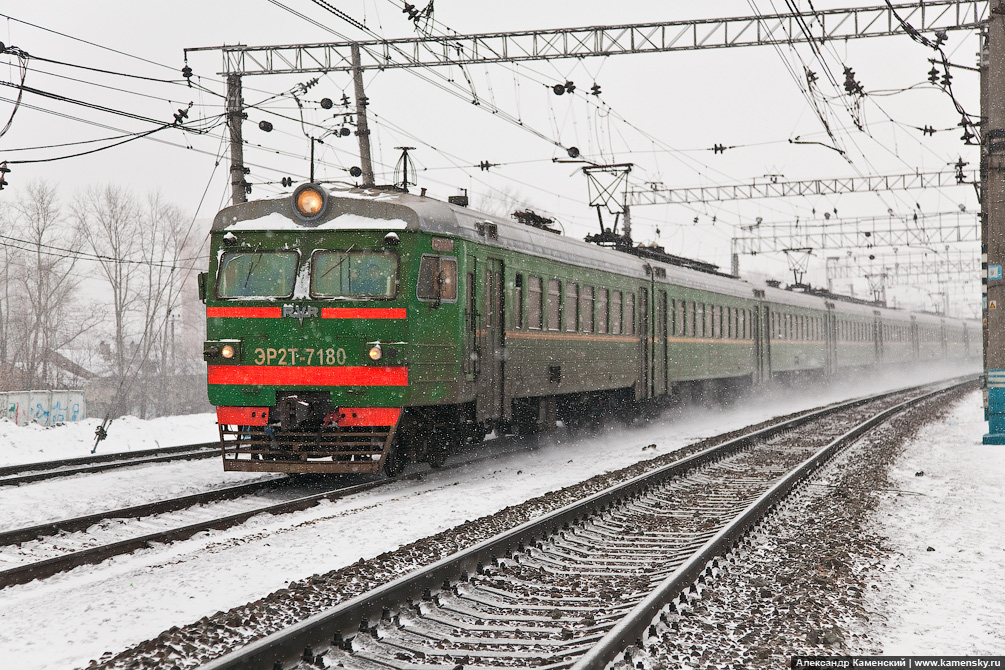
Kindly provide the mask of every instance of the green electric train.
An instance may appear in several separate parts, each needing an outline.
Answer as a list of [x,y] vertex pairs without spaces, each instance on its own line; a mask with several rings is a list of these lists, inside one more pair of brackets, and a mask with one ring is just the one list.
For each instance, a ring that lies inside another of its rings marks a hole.
[[208,395],[217,412],[225,470],[301,473],[398,473],[410,459],[439,466],[454,447],[495,430],[527,433],[554,427],[558,421],[574,427],[612,413],[628,413],[694,389],[736,388],[796,375],[821,375],[980,356],[978,324],[751,283],[641,248],[619,251],[566,237],[551,229],[485,215],[460,205],[392,190],[333,189],[305,183],[288,196],[234,205],[221,211],[213,221],[209,272],[199,275],[200,293],[207,306]]

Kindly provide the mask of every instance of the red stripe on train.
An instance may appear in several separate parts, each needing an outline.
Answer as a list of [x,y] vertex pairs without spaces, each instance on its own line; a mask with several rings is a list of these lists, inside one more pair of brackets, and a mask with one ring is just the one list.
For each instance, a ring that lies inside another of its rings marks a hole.
[[264,366],[208,365],[208,383],[220,385],[225,384],[248,385],[293,385],[304,386],[308,385],[329,386],[370,385],[379,386],[408,386],[408,367],[320,366]]
[[401,412],[401,408],[341,408],[338,412],[337,426],[343,427],[388,426],[396,425]]
[[281,307],[207,307],[207,317],[255,318],[281,318]]
[[407,310],[404,308],[361,308],[334,307],[330,308],[321,308],[321,318],[364,319],[402,319],[406,318]]
[[269,408],[261,407],[243,407],[221,406],[217,408],[218,424],[227,425],[250,425],[263,426],[268,424],[268,420]]

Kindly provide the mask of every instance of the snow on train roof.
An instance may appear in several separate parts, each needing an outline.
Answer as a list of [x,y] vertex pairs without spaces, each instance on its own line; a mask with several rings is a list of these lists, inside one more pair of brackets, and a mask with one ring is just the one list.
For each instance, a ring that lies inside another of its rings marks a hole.
[[[407,228],[407,223],[400,219],[378,219],[350,213],[346,213],[313,227],[314,230],[323,229],[354,229],[401,230]],[[225,227],[229,231],[252,230],[303,230],[304,226],[289,217],[277,212],[272,212],[264,216],[253,219],[237,220]]]

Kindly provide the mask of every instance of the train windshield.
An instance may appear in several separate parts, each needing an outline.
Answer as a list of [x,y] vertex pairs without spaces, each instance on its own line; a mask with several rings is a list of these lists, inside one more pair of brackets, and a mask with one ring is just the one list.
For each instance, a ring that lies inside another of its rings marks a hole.
[[299,254],[294,251],[268,252],[258,252],[239,251],[224,253],[220,263],[219,278],[217,284],[217,295],[221,298],[264,297],[290,297],[293,292],[296,276]]
[[396,292],[398,280],[398,255],[388,251],[347,251],[317,251],[312,258],[311,285],[311,295],[317,297],[359,297],[392,298]]

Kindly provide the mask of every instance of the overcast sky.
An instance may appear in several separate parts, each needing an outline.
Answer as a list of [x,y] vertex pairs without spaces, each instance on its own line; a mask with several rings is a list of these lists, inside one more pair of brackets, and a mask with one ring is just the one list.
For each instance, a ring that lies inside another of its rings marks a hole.
[[[827,43],[821,64],[807,45],[750,47],[505,65],[438,68],[436,72],[391,70],[366,74],[377,183],[391,183],[400,145],[414,146],[419,186],[440,199],[468,188],[473,205],[507,215],[514,200],[558,219],[567,234],[580,237],[599,228],[579,165],[553,162],[573,146],[596,163],[632,162],[631,187],[657,181],[669,187],[746,184],[777,174],[784,181],[948,170],[960,158],[976,167],[978,150],[961,142],[960,116],[948,95],[925,80],[935,52],[905,36]],[[186,126],[208,129],[203,135],[170,129],[95,154],[56,161],[13,165],[2,198],[9,198],[33,178],[59,183],[68,203],[75,191],[111,183],[143,193],[156,189],[186,210],[208,220],[229,198],[220,51],[197,52],[188,57],[200,89],[183,86],[184,48],[232,44],[265,45],[369,38],[364,32],[309,0],[207,2],[189,5],[98,0],[89,3],[37,0],[29,3],[3,3],[0,40],[30,54],[25,86],[88,104],[82,105],[26,92],[9,130],[0,140],[0,160],[49,159],[112,144],[112,140],[30,150],[25,148],[108,138],[152,130],[192,102]],[[730,238],[760,217],[764,224],[821,220],[825,212],[842,219],[948,213],[971,223],[979,206],[972,186],[939,189],[634,208],[632,216],[635,241],[662,243],[671,253],[703,258],[729,270]],[[472,33],[779,13],[787,10],[781,2],[560,2],[440,0],[435,5],[436,29]],[[315,125],[301,126],[296,101],[287,93],[316,75],[245,77],[244,92],[249,118],[244,127],[253,199],[282,193],[281,177],[304,181],[309,173],[307,132],[320,133]],[[415,35],[399,1],[348,0],[331,4],[382,37]],[[354,97],[348,74],[326,74],[300,98],[306,122],[334,129],[340,121],[318,104],[322,98]],[[328,136],[318,150],[317,178],[352,181],[347,169],[359,164],[355,138]],[[975,67],[979,40],[972,31],[951,31],[944,49],[954,63]],[[955,68],[952,90],[964,111],[979,115],[977,72]],[[791,278],[784,254],[741,258],[741,269]],[[891,292],[895,300],[930,306],[945,287],[925,286]],[[824,258],[849,252],[818,249],[810,260],[810,281],[824,283]],[[866,93],[857,103],[841,89],[844,66],[851,67]],[[815,109],[801,89],[806,67],[820,76]],[[976,253],[977,244],[917,250],[945,257]],[[0,92],[0,116],[6,124],[18,89],[6,85]],[[6,55],[4,82],[21,82],[16,58]],[[575,95],[556,96],[549,86],[570,80],[578,87]],[[177,82],[166,83],[106,74],[60,63]],[[972,284],[972,294],[952,298],[954,303],[978,305],[979,284]],[[834,150],[821,118],[826,119],[845,155]],[[815,2],[816,9],[878,3]],[[851,251],[867,265],[866,253],[891,255],[892,250]],[[271,134],[258,129],[262,119],[274,124]],[[485,172],[477,167],[482,160],[499,165]],[[507,123],[493,108],[523,122]],[[594,82],[601,87],[601,96],[588,95]],[[711,150],[717,143],[730,148],[718,155]],[[920,132],[926,125],[938,130],[932,137]],[[868,289],[863,279],[855,288],[860,296]],[[115,115],[94,105],[143,118]]]

